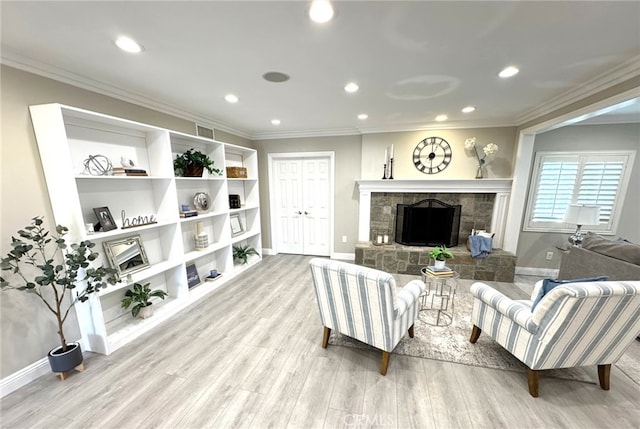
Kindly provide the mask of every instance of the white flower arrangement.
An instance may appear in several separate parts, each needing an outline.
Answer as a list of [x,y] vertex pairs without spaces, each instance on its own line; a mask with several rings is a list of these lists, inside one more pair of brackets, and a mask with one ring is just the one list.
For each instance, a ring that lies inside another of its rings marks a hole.
[[479,163],[479,167],[482,167],[486,162],[485,157],[493,155],[498,152],[499,146],[493,143],[490,143],[483,147],[484,156],[480,157],[476,146],[476,137],[470,137],[465,140],[464,146],[466,150],[473,150]]

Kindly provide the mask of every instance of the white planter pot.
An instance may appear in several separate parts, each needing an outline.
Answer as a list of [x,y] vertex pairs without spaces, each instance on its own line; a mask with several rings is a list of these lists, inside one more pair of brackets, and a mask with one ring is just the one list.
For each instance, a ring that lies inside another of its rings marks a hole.
[[438,268],[444,268],[445,266],[445,261],[443,260],[435,260],[435,267]]
[[149,305],[145,307],[143,307],[141,308],[138,314],[138,317],[144,319],[145,319],[149,317],[153,314],[153,305]]

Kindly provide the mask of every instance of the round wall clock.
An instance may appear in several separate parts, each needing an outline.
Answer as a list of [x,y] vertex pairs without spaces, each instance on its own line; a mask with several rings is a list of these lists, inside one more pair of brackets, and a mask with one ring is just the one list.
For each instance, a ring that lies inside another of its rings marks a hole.
[[418,170],[426,174],[434,174],[442,171],[450,164],[452,157],[452,152],[451,147],[447,141],[439,137],[428,137],[418,143],[413,153],[413,162]]

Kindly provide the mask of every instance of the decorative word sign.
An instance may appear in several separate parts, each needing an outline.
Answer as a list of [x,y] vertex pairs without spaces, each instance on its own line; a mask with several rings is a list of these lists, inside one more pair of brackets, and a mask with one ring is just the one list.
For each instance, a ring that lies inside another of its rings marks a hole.
[[122,225],[122,229],[137,227],[145,225],[153,224],[158,223],[154,215],[144,216],[140,216],[129,218],[126,217],[125,209],[121,211]]

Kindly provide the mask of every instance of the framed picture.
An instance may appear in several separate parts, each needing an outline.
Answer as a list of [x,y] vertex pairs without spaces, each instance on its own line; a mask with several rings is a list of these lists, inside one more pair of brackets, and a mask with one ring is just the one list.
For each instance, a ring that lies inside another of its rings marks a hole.
[[150,265],[140,237],[139,235],[136,235],[116,240],[102,242],[109,261],[112,267],[117,270],[118,276],[122,277],[149,267]]
[[188,287],[191,288],[201,283],[197,270],[196,265],[192,263],[186,266],[187,277],[188,283]]
[[239,214],[235,213],[230,215],[230,220],[231,232],[232,236],[236,236],[242,234],[244,231]]
[[117,229],[117,226],[108,208],[109,207],[101,207],[97,208],[92,209],[98,219],[99,226],[101,231],[107,231]]

